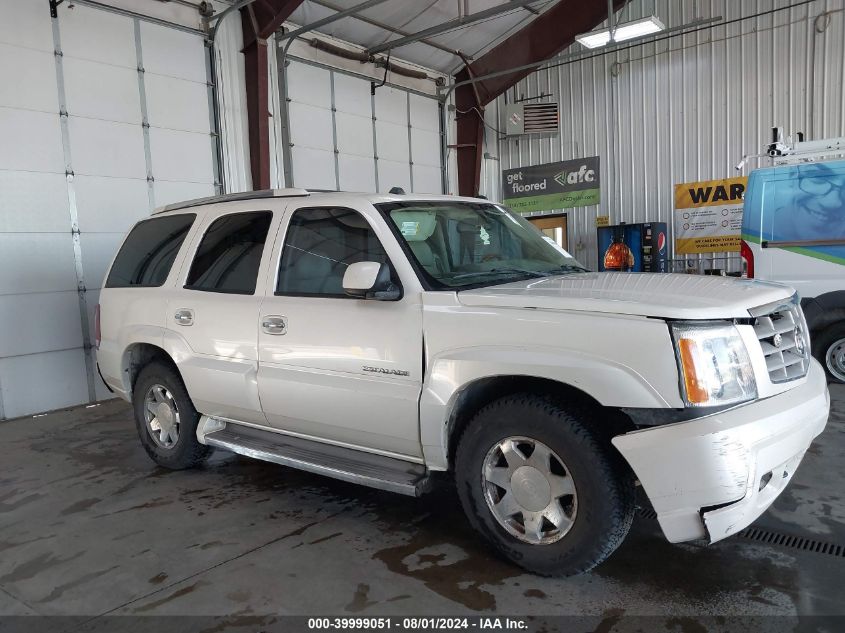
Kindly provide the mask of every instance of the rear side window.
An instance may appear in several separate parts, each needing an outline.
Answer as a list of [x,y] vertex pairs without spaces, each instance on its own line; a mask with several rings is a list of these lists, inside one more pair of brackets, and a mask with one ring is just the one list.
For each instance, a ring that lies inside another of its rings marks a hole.
[[[279,295],[318,296],[348,298],[343,291],[342,280],[348,266],[353,263],[367,261],[386,263],[388,259],[383,247],[365,218],[358,212],[345,208],[307,208],[297,210],[291,218],[282,253],[276,291]],[[394,283],[399,283],[393,272]]]
[[226,215],[214,221],[205,234],[199,246],[189,273],[186,288],[196,290],[241,294],[251,294],[255,292],[258,271],[266,239],[272,218],[272,211],[259,211]]
[[196,214],[181,214],[149,219],[138,223],[128,235],[116,257],[106,281],[105,288],[136,287],[157,287],[163,285],[169,273],[176,256],[195,219]]

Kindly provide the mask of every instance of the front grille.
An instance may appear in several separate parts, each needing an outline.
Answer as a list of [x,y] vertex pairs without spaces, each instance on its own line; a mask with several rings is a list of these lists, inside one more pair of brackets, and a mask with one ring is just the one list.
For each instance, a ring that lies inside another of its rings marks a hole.
[[780,305],[772,310],[756,316],[753,326],[764,355],[770,379],[774,383],[781,383],[797,379],[806,375],[809,367],[810,344],[806,325],[801,308],[796,300],[787,304]]

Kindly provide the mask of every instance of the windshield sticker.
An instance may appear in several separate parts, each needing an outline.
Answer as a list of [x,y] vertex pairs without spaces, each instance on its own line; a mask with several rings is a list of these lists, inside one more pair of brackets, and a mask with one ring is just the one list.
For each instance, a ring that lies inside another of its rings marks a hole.
[[403,221],[401,225],[401,234],[406,237],[411,236],[416,236],[419,232],[420,226],[420,222],[408,221]]
[[543,239],[555,248],[559,252],[568,258],[571,258],[572,256],[554,240],[547,236],[543,236]]

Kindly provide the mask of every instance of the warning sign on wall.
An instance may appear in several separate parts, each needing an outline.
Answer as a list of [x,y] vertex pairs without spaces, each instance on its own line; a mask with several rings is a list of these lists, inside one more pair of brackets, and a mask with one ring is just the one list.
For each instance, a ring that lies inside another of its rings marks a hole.
[[677,184],[675,187],[674,236],[676,254],[692,254],[718,252],[732,252],[740,250],[740,236],[742,224],[743,196],[747,183],[747,177]]

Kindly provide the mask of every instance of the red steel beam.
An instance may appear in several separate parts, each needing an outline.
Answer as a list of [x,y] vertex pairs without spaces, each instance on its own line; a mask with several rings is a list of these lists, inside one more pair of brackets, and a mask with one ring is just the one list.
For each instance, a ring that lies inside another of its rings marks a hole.
[[[607,3],[601,0],[560,0],[557,4],[533,20],[523,28],[468,65],[456,75],[455,81],[460,82],[489,73],[549,59],[574,43],[576,35],[592,30],[607,19]],[[457,155],[459,195],[478,196],[483,134],[483,107],[534,71],[522,70],[506,75],[486,79],[457,88],[455,92],[457,135]],[[618,10],[626,4],[626,0],[614,0],[614,9]]]
[[241,9],[241,13],[244,47],[242,51],[244,55],[246,98],[248,121],[248,136],[250,151],[250,162],[253,190],[270,189],[270,152],[269,93],[268,46],[267,41],[302,2],[302,0],[259,0]]
[[[249,47],[256,39],[265,40],[271,37],[301,4],[303,0],[256,0],[241,10],[244,36],[244,48]],[[253,28],[250,10],[254,16],[257,27],[257,34]]]

